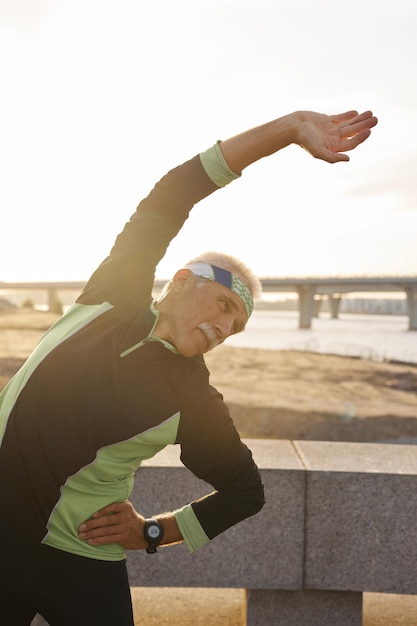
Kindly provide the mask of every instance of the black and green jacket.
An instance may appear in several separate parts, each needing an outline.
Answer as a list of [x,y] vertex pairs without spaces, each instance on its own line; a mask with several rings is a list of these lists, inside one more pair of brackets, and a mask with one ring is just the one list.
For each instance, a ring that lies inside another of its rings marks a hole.
[[151,336],[159,315],[151,302],[155,268],[173,237],[177,234],[193,205],[217,189],[216,176],[210,174],[209,151],[204,158],[198,156],[169,172],[140,204],[116,241],[109,256],[93,274],[76,303],[44,336],[28,360],[0,395],[0,517],[28,539],[79,555],[104,560],[124,559],[124,549],[117,544],[93,546],[79,540],[77,530],[80,523],[111,502],[126,500],[131,492],[135,472],[144,459],[151,457],[168,444],[180,444],[183,464],[215,489],[210,495],[179,508],[174,514],[189,549],[193,551],[234,524],[258,511],[264,503],[263,489],[259,473],[248,448],[241,442],[221,396],[209,383],[209,373],[202,357],[185,358],[176,352],[174,347]]

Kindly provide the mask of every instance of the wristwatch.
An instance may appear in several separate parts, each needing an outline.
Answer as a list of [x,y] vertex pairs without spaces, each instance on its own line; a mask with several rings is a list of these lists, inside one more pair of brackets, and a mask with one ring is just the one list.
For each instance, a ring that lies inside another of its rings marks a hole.
[[143,529],[145,539],[149,545],[146,549],[146,553],[152,554],[157,552],[157,548],[160,544],[162,540],[164,532],[162,525],[155,519],[145,519],[144,530]]

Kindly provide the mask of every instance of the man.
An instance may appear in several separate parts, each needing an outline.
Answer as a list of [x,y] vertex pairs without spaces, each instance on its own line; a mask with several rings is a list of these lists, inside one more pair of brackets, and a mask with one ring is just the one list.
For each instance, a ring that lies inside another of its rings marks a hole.
[[[157,302],[151,300],[155,268],[196,202],[240,176],[241,171],[250,164],[295,142],[316,157],[332,163],[349,160],[345,153],[364,141],[377,121],[370,112],[331,116],[299,111],[228,139],[168,173],[142,202],[118,238],[110,254],[91,277],[77,302],[47,333],[0,397],[0,494],[1,498],[0,535],[3,559],[0,590],[0,624],[28,625],[37,611],[52,625],[132,625],[133,621],[124,550],[145,549],[152,553],[159,546],[185,541],[191,553],[234,524],[260,510],[264,502],[262,481],[249,449],[240,441],[220,394],[211,387],[202,355],[232,334],[244,330],[259,283],[242,263],[224,255],[210,253],[195,259],[176,273]],[[215,487],[212,493],[194,503],[179,503],[181,508],[146,521],[128,501],[135,473],[143,459],[150,457],[168,444],[180,444],[182,461],[193,473]]]

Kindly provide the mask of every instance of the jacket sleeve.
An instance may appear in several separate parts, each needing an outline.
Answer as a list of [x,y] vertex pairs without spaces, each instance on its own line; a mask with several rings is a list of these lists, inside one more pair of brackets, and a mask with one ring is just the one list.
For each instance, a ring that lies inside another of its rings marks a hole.
[[79,299],[83,304],[98,304],[106,301],[114,305],[131,306],[143,305],[151,296],[156,266],[163,256],[170,242],[180,230],[194,204],[216,190],[218,186],[210,180],[198,156],[167,173],[155,186],[147,197],[142,200],[116,240],[109,255],[92,275]]
[[[236,430],[227,408],[220,393],[209,385],[206,393],[201,385],[198,394],[203,399],[195,409],[193,417],[182,420],[178,436],[181,447],[181,459],[185,466],[197,476],[214,487],[215,491],[189,505],[193,512],[186,508],[176,515],[181,530],[191,551],[204,544],[204,535],[210,540],[235,524],[259,511],[264,505],[264,489],[259,471],[252,457],[252,453],[241,440]],[[194,390],[198,389],[199,385],[194,385]]]
[[147,197],[142,200],[118,237],[109,255],[92,275],[79,299],[83,304],[99,304],[109,302],[114,305],[137,306],[150,301],[156,266],[163,257],[170,242],[177,234],[186,220],[192,207],[201,200],[239,176],[228,168],[217,143],[211,148],[168,172],[155,186]]

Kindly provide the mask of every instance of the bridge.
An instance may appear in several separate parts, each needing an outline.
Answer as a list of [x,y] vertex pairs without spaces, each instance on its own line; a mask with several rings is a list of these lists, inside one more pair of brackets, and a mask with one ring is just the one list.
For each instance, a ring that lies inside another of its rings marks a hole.
[[395,277],[369,277],[309,278],[287,278],[283,279],[269,278],[261,280],[263,292],[297,292],[299,299],[299,328],[306,329],[311,328],[312,319],[317,311],[317,304],[321,296],[328,296],[331,314],[333,318],[337,318],[339,310],[342,294],[357,292],[402,292],[406,293],[409,322],[409,330],[417,330],[417,276]]
[[[317,312],[321,297],[328,297],[332,317],[337,319],[341,300],[343,294],[355,292],[402,292],[406,294],[409,322],[409,330],[417,330],[417,276],[397,276],[393,277],[351,277],[329,278],[324,277],[298,278],[261,278],[262,287],[264,292],[275,293],[281,292],[288,293],[294,292],[298,294],[299,302],[299,329],[311,329],[312,320]],[[86,282],[72,281],[65,282],[53,281],[51,282],[0,282],[0,291],[29,290],[45,290],[48,294],[48,305],[50,309],[58,291],[69,290],[81,292]],[[167,280],[155,280],[155,290],[160,290]]]

